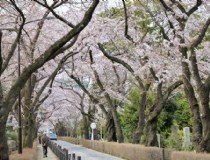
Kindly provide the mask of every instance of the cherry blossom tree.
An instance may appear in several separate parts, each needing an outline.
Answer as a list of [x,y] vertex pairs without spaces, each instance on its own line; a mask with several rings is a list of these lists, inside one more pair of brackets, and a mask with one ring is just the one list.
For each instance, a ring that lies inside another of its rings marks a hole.
[[[115,135],[116,137],[115,130],[115,125],[113,124],[114,122],[112,118],[112,115],[109,110],[108,112],[105,106],[104,101],[102,103],[100,99],[102,98],[98,93],[94,93],[94,89],[96,85],[97,87],[97,83],[93,82],[94,80],[92,76],[91,70],[88,61],[88,65],[86,62],[86,67],[83,61],[83,67],[78,68],[74,65],[73,69],[77,71],[73,73],[66,68],[66,72],[69,76],[71,78],[79,85],[85,94],[87,94],[91,102],[92,104],[93,102],[93,106],[97,105],[102,111],[106,118],[107,122],[107,131],[108,135],[107,137],[108,141],[116,141]],[[79,77],[84,76],[84,70],[87,77],[88,76],[89,76],[92,84],[90,88],[86,88],[82,81],[81,81]],[[95,109],[92,111],[88,113],[95,117],[92,112],[95,110]],[[95,92],[101,92],[100,90],[96,89],[97,91]],[[80,72],[78,72],[78,69],[80,69]],[[89,68],[89,71],[86,69]],[[76,63],[74,64],[78,64],[80,63]],[[90,104],[89,104],[90,106],[92,105]],[[93,86],[94,83],[94,88]]]
[[[182,79],[184,86],[184,91],[189,102],[192,116],[193,124],[193,144],[195,145],[196,151],[201,152],[210,152],[209,141],[209,121],[208,117],[209,113],[209,81],[208,70],[206,73],[205,68],[202,68],[204,62],[201,57],[206,57],[204,58],[207,63],[208,59],[208,55],[207,57],[203,51],[209,47],[205,45],[210,42],[205,42],[205,39],[208,34],[208,30],[210,23],[209,16],[206,11],[209,10],[207,3],[207,1],[197,0],[192,2],[186,1],[179,2],[177,1],[173,1],[167,2],[163,0],[158,1],[159,9],[160,9],[157,16],[155,16],[155,22],[163,22],[160,26],[162,29],[162,34],[164,38],[168,41],[168,50],[171,55],[176,56],[178,55],[181,60],[180,64],[182,67]],[[203,17],[201,18],[196,18],[196,16]],[[200,45],[202,48],[200,49]]]
[[[7,118],[18,96],[19,91],[23,88],[28,79],[31,75],[34,72],[42,66],[48,61],[49,61],[65,51],[65,50],[69,48],[75,43],[78,36],[83,29],[87,26],[91,19],[97,5],[99,1],[98,0],[94,0],[89,7],[85,13],[83,18],[74,26],[71,26],[67,33],[54,40],[45,50],[40,56],[36,57],[33,62],[27,65],[22,71],[21,75],[18,77],[7,91],[8,92],[4,93],[1,86],[0,115],[0,123],[1,127],[0,132],[0,158],[4,160],[8,160],[8,149],[5,132]],[[8,65],[16,50],[18,42],[23,32],[24,27],[27,22],[27,17],[25,11],[22,7],[26,6],[25,4],[34,4],[34,2],[28,2],[22,1],[18,2],[11,0],[5,2],[5,7],[9,7],[12,11],[17,17],[21,17],[21,21],[19,25],[17,33],[10,50],[7,54],[4,54],[4,49],[1,53],[1,74],[2,76],[6,68],[7,70]],[[1,32],[1,45],[4,39],[4,36],[2,36],[2,30]],[[14,23],[16,18],[13,18],[15,16],[11,16],[12,20]],[[60,2],[55,2],[54,5],[55,5]],[[3,55],[6,55],[6,58],[3,58]]]

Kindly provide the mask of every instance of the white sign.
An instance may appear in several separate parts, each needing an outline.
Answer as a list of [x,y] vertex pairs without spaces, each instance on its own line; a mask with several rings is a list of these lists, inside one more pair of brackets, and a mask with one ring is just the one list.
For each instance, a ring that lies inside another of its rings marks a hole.
[[183,138],[183,147],[185,148],[190,146],[191,145],[190,134],[190,128],[188,127],[184,127],[183,130],[183,135],[184,133]]
[[92,122],[94,123],[91,123],[90,127],[92,128],[90,129],[95,129],[96,127],[96,123]]

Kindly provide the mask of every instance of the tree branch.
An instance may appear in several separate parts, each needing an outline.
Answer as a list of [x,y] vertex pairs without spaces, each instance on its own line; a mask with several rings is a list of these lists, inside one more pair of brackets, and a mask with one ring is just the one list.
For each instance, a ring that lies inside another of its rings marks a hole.
[[196,11],[197,11],[198,7],[202,4],[202,0],[197,0],[197,2],[194,7],[191,8],[187,13],[188,17]]
[[75,37],[87,26],[90,21],[95,10],[99,2],[99,0],[93,0],[92,4],[86,12],[82,20],[71,30],[65,35],[50,46],[44,53],[44,54],[35,60],[34,63],[30,64],[27,68],[24,68],[22,73],[20,76],[11,88],[6,97],[4,103],[5,103],[4,106],[8,106],[5,113],[9,112],[18,95],[18,91],[23,87],[25,83],[33,72],[34,72],[48,61],[61,53],[56,51],[58,51],[61,48],[69,41]]
[[33,57],[33,56],[37,42],[38,39],[41,32],[41,30],[43,26],[46,19],[50,12],[48,11],[46,11],[41,20],[38,24],[38,28],[36,29],[36,33],[33,39],[30,47],[31,53],[32,59]]
[[210,74],[207,79],[205,81],[205,86],[209,92],[210,90]]
[[71,55],[70,53],[68,54],[62,58],[56,68],[53,72],[48,78],[42,86],[40,90],[38,92],[35,99],[34,100],[32,106],[35,106],[39,101],[39,99],[46,87],[50,82],[51,81],[50,87],[48,91],[48,95],[42,100],[40,101],[44,101],[47,97],[48,98],[52,91],[50,90],[52,90],[52,86],[54,78],[56,77],[57,73],[62,67],[64,63]]
[[133,39],[128,33],[128,20],[127,9],[125,1],[126,0],[122,0],[123,4],[124,11],[125,23],[125,29],[124,34],[127,39],[134,43],[135,43]]
[[3,34],[1,29],[0,32],[0,76],[2,72],[1,73],[3,60],[2,57],[2,45],[1,47],[2,43],[2,36]]
[[101,50],[105,57],[106,57],[112,61],[113,62],[119,63],[120,64],[125,67],[128,71],[130,71],[133,76],[134,76],[138,83],[140,87],[144,90],[145,87],[144,86],[143,82],[139,76],[134,74],[134,71],[131,66],[122,60],[116,57],[114,57],[108,54],[103,47],[103,45],[99,43],[98,44],[100,50]]
[[174,11],[168,6],[164,0],[159,0],[162,5],[166,10],[167,11],[169,11],[173,13],[174,15]]
[[157,83],[158,81],[157,92],[158,99],[162,99],[163,96],[162,91],[162,80],[160,83],[158,77],[157,77],[155,72],[152,67],[151,69],[150,67],[150,71],[152,75],[156,82],[157,80]]
[[203,41],[203,37],[204,38],[207,31],[209,27],[210,23],[210,16],[208,19],[201,30],[199,36],[195,39],[190,48],[194,49],[195,48]]
[[158,101],[156,105],[155,109],[149,116],[148,122],[149,121],[150,121],[157,117],[160,113],[162,110],[164,106],[163,104],[168,100],[168,98],[173,91],[181,85],[184,83],[181,81],[177,81],[174,83],[170,86],[169,86],[167,90],[163,96],[163,97],[162,99],[158,99]]
[[86,93],[92,102],[96,104],[99,104],[99,106],[105,115],[108,116],[108,114],[106,110],[105,109],[104,105],[100,104],[100,101],[95,97],[91,94],[90,93],[84,86],[78,78],[77,78],[73,75],[68,75],[80,86],[84,93]]
[[111,61],[116,62],[122,65],[129,71],[133,74],[134,74],[134,70],[132,69],[130,65],[123,61],[119,59],[108,54],[103,47],[104,46],[100,43],[98,43],[99,49],[101,50],[105,57],[106,57],[111,60]]
[[12,5],[13,5],[16,10],[20,15],[22,19],[21,24],[18,30],[16,38],[13,43],[11,47],[7,57],[2,66],[1,71],[1,75],[7,67],[9,63],[9,62],[14,54],[15,51],[18,43],[20,39],[22,32],[25,22],[25,17],[23,13],[20,9],[16,4],[15,1],[11,0],[10,1]]
[[198,87],[201,87],[202,83],[202,81],[199,73],[197,61],[195,51],[194,49],[191,49],[190,54],[191,52],[190,60],[192,69],[192,73]]
[[187,13],[185,9],[182,5],[182,4],[175,0],[169,0],[179,8],[181,12],[187,14]]
[[[70,27],[73,28],[76,26],[74,25],[59,15],[52,9],[54,9],[53,5],[54,7],[57,2],[55,0],[54,3],[50,6],[48,5],[46,1],[45,0],[45,4],[43,4],[36,0],[33,0],[42,6],[46,8],[58,19]],[[55,6],[58,7],[58,5]]]

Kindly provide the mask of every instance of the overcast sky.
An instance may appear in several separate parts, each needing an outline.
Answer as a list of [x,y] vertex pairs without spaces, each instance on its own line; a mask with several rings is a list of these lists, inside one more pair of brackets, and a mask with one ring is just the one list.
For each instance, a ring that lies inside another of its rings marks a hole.
[[117,3],[119,3],[119,0],[108,0],[108,6],[113,7],[117,6]]

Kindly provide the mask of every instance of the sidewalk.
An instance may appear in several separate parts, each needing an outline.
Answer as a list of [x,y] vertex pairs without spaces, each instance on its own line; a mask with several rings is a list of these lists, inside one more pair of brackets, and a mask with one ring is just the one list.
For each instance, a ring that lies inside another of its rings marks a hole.
[[48,146],[48,155],[47,156],[49,157],[43,158],[43,152],[42,147],[39,143],[37,146],[37,152],[38,156],[37,154],[37,160],[59,160],[56,156],[51,150]]
[[75,153],[77,157],[78,156],[81,156],[81,159],[84,160],[124,160],[124,159],[117,157],[104,153],[100,152],[90,149],[84,147],[80,145],[71,144],[71,143],[59,140],[58,140],[54,143],[56,143],[64,148],[68,149],[68,151],[71,155],[71,153]]

